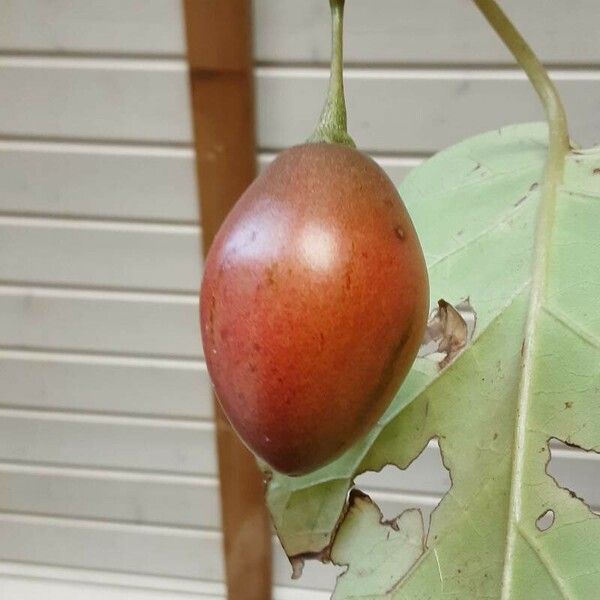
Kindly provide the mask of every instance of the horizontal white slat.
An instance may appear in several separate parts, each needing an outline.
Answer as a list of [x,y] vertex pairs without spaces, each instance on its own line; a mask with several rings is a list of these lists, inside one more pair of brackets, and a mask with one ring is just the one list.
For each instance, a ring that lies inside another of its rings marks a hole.
[[[381,494],[382,499],[389,503],[392,497],[388,494],[399,492],[409,494],[416,493],[439,497],[449,489],[451,482],[447,471],[442,465],[440,453],[437,442],[431,441],[416,460],[405,471],[389,465],[379,472],[367,472],[357,477],[356,484],[360,489],[372,491],[374,495]],[[596,509],[600,507],[600,488],[596,485],[597,477],[600,472],[600,454],[578,450],[557,442],[551,442],[552,459],[548,469],[561,485],[569,485],[592,506]],[[407,500],[398,498],[393,501],[404,502]]]
[[48,585],[64,583],[79,583],[85,585],[96,586],[100,589],[113,589],[155,591],[159,591],[167,593],[188,593],[197,594],[204,600],[203,596],[222,598],[227,594],[223,583],[198,580],[131,574],[89,569],[73,569],[66,567],[60,567],[18,562],[0,561],[0,581],[11,579],[23,581],[36,581],[43,582]]
[[[49,580],[40,580],[25,578],[5,577],[0,579],[0,594],[7,599],[30,600],[38,600],[45,597],[60,598],[60,600],[226,600],[226,596],[196,591],[187,593],[159,590],[134,588],[122,586],[104,585],[74,581],[69,582]],[[328,600],[331,596],[329,592],[320,592],[316,590],[296,590],[277,587],[273,592],[273,600]]]
[[[95,218],[144,220],[195,223],[198,219],[193,150],[187,148],[175,149],[113,145],[6,141],[0,143],[0,212]],[[420,159],[378,157],[378,161],[397,185],[410,169],[420,163]],[[259,168],[265,168],[275,155],[268,153],[258,156]]]
[[[0,512],[25,513],[68,518],[90,519],[106,521],[111,520],[131,523],[214,529],[220,527],[219,502],[217,480],[213,477],[170,475],[125,471],[115,471],[0,463],[0,477],[3,493],[0,497]],[[365,488],[365,492],[377,503],[386,518],[392,518],[409,508],[421,507],[426,519],[439,501],[439,497],[373,490]]]
[[598,483],[600,479],[600,454],[593,452],[587,452],[570,447],[558,441],[552,441],[551,446],[551,458],[546,470],[556,481],[558,485],[573,491],[589,505],[595,513],[600,513],[600,487]]
[[224,596],[209,595],[205,594],[172,592],[156,590],[138,589],[90,584],[78,582],[54,581],[18,578],[5,576],[0,578],[0,597],[7,599],[32,600],[37,600],[45,597],[60,598],[60,600],[224,600]]
[[380,472],[368,472],[358,477],[355,484],[361,489],[373,489],[385,491],[391,491],[402,490],[424,494],[431,494],[440,495],[444,493],[450,488],[451,482],[448,472],[443,465],[439,448],[436,442],[432,441],[404,472],[393,466],[386,467]]
[[139,526],[14,515],[0,515],[0,560],[21,561],[44,564],[148,574],[158,576],[191,577],[199,579],[222,580],[222,563],[220,543],[220,535],[216,532],[201,532],[179,529]]
[[[216,479],[188,476],[147,474],[134,472],[93,471],[73,468],[4,464],[0,468],[3,493],[0,497],[0,512],[27,513],[86,519],[110,520],[148,524],[162,524],[184,527],[215,529],[220,526],[218,489]],[[431,513],[441,499],[441,495],[422,495],[400,490],[410,486],[397,482],[395,491],[383,491],[360,486],[378,505],[386,519],[392,519],[407,509],[420,508],[427,524]],[[564,458],[559,460],[559,483],[573,490],[587,501],[595,512],[600,512],[600,494],[595,484],[600,468],[599,462]],[[429,473],[422,471],[425,477]]]
[[[174,421],[91,416],[3,410],[0,414],[0,460],[35,464],[5,464],[0,467],[0,477],[8,490],[0,500],[0,510],[97,519],[212,527],[218,527],[218,495],[214,481],[202,477],[216,475],[213,424]],[[356,485],[379,501],[385,515],[391,517],[410,507],[421,506],[428,514],[449,487],[448,476],[439,469],[439,451],[430,445],[419,459],[419,464],[405,471],[389,468],[378,474],[369,473],[358,478]],[[596,509],[600,506],[600,490],[594,485],[600,468],[600,457],[570,450],[554,449],[551,472],[561,484],[570,486]],[[137,472],[98,471],[98,469],[131,469]],[[154,474],[155,470],[173,474]]]
[[[201,268],[200,254],[201,240],[197,226],[187,225],[131,223],[32,217],[0,216],[0,281],[15,283],[29,283],[84,287],[117,288],[196,292],[199,286]],[[392,168],[404,174],[406,164]]]
[[[99,3],[74,0],[1,0],[0,8],[4,17],[0,23],[0,50],[35,52],[76,52],[183,55],[185,49],[181,8],[179,0],[109,0]],[[378,0],[376,12],[372,8],[372,0],[354,0],[346,10],[346,57],[349,62],[435,63],[505,63],[511,61],[508,54],[471,5],[459,0],[422,0],[417,3],[399,3],[395,0]],[[599,11],[596,0],[527,0],[505,0],[503,5],[545,61],[568,64],[600,62],[600,50],[594,42]],[[326,61],[329,53],[328,17],[326,4],[319,0],[260,0],[254,2],[255,54],[259,61]]]
[[0,413],[0,461],[22,461],[46,464],[63,464],[87,467],[143,470],[204,475],[216,475],[214,428],[212,422],[202,422],[81,415],[76,414],[48,413],[2,409]]
[[213,477],[151,474],[127,471],[122,472],[58,467],[48,467],[14,463],[10,464],[0,464],[0,479],[2,491],[0,498],[0,512],[25,513],[73,518],[185,527],[214,529],[220,527],[220,505],[217,479]]
[[0,49],[11,51],[18,50],[24,52],[75,52],[147,54],[183,54],[185,47],[181,3],[176,0],[105,0],[101,2],[74,0],[0,0],[0,11],[3,15],[0,27]]
[[[223,579],[221,533],[214,532],[60,519],[19,515],[0,514],[0,560],[19,561],[69,567],[106,570],[171,577],[185,577],[197,579],[219,581]],[[308,564],[300,581],[291,581],[291,567],[278,542],[274,539],[274,583],[278,585],[332,590],[338,569],[312,563]]]
[[[0,58],[0,135],[134,140],[189,144],[191,139],[186,67],[182,61],[162,61],[148,64],[142,61]],[[466,136],[510,123],[543,119],[543,113],[538,101],[524,75],[512,70],[493,72],[482,70],[348,69],[346,77],[351,132],[360,148],[377,152],[428,153],[456,142]],[[257,97],[258,137],[260,145],[267,149],[281,148],[302,142],[312,131],[321,108],[328,78],[327,69],[263,68],[257,69]],[[584,144],[591,143],[600,127],[600,114],[597,108],[600,98],[599,74],[592,69],[583,71],[555,71],[553,75],[563,95],[570,114],[574,138]]]
[[423,496],[411,494],[402,494],[374,491],[366,489],[364,490],[378,506],[385,520],[392,520],[406,510],[411,509],[420,509],[422,513],[426,530],[432,513],[442,498],[434,496]]
[[201,350],[197,295],[176,295],[97,292],[34,288],[0,287],[0,346],[68,351],[123,353],[201,358]]
[[171,143],[191,143],[192,135],[186,64],[180,59],[156,61],[103,59],[68,59],[5,57],[0,59],[0,133],[4,136],[75,138]]
[[0,512],[25,513],[62,517],[185,527],[214,529],[220,527],[220,505],[217,478],[210,477],[152,474],[128,471],[124,472],[37,466],[17,464],[0,464],[0,479],[2,491],[0,495]]
[[[158,516],[160,520],[177,519],[174,524],[192,526],[213,526],[218,504],[214,482],[198,481],[195,489],[181,477],[107,473],[100,474],[83,471],[78,477],[73,470],[47,469],[14,465],[0,470],[5,491],[0,510],[11,509],[10,503],[18,501],[18,495],[29,497],[20,510],[47,514],[57,510],[68,513],[69,519],[44,518],[24,515],[4,515],[0,520],[0,552],[0,557],[9,560],[22,560],[91,568],[114,569],[182,577],[219,578],[218,566],[207,566],[202,557],[218,552],[216,535],[190,529],[142,527],[79,521],[73,517],[146,521]],[[424,510],[426,521],[436,503],[436,498],[368,490],[386,517],[392,517],[407,508],[418,506]],[[576,472],[582,462],[582,457],[573,451],[555,450],[554,474],[558,475]],[[323,586],[326,579],[323,567],[311,564],[301,585]],[[584,471],[581,476],[590,478],[586,490],[574,488],[591,502],[592,498],[585,496],[585,490],[598,497],[598,490],[594,488],[599,461],[595,460],[595,472]],[[277,581],[284,584],[288,571],[288,565],[277,547]],[[104,559],[107,544],[113,544],[125,561],[118,566]],[[418,480],[429,476],[422,464],[404,484],[412,489],[419,486]],[[3,547],[2,538],[10,540],[13,535],[19,538],[19,544]],[[70,433],[62,429],[55,432],[69,445]],[[96,445],[99,436],[87,435],[87,445]],[[47,549],[59,545],[62,551],[57,556]],[[183,524],[177,510],[191,521]],[[111,435],[105,436],[111,446],[114,439]],[[383,484],[391,487],[398,485],[398,481]],[[437,455],[437,450],[431,446],[427,451]],[[152,444],[156,439],[150,436],[147,443]],[[203,563],[200,572],[197,562]]]
[[[361,149],[380,152],[428,153],[456,143],[465,137],[512,123],[544,120],[542,108],[531,86],[522,73],[510,70],[495,72],[483,70],[347,69],[346,84],[350,132]],[[316,116],[320,111],[328,79],[327,69],[259,68],[258,73],[257,97],[259,142],[265,148],[281,148],[303,141],[314,127]],[[582,144],[591,144],[597,140],[596,132],[600,131],[600,113],[597,109],[600,99],[600,73],[592,70],[578,72],[554,71],[552,75],[562,94],[569,114],[573,139]]]
[[[32,562],[97,569],[104,569],[169,576],[219,580],[222,576],[220,553],[220,536],[213,532],[116,524],[107,524],[79,520],[4,514],[0,518],[0,558],[13,561],[25,560]],[[304,586],[331,590],[334,572],[309,562],[303,578],[299,583]],[[277,543],[275,549],[275,580],[279,585],[288,583],[289,565]]]
[[0,145],[0,211],[125,219],[137,219],[197,222],[198,218],[193,152],[191,148],[162,148],[110,145],[93,145],[4,141]]
[[[471,3],[458,0],[423,0],[405,3],[394,0],[377,0],[376,11],[371,0],[356,0],[347,3],[345,31],[346,37],[345,58],[354,63],[434,64],[461,64],[513,63],[511,57]],[[503,0],[502,5],[546,62],[567,64],[600,62],[600,50],[594,40],[600,9],[596,0]],[[255,42],[257,59],[267,61],[325,62],[329,58],[328,6],[320,0],[258,0],[255,5]]]
[[194,292],[198,290],[201,271],[201,239],[198,227],[193,225],[134,224],[32,217],[0,217],[0,280],[18,284],[31,282],[43,284]]
[[[161,593],[166,594],[165,598],[174,600],[187,597],[179,594],[190,594],[202,600],[225,599],[226,591],[223,583],[178,578],[128,574],[104,571],[73,569],[21,563],[6,562],[0,562],[0,583],[10,580],[22,582],[24,594],[29,591],[27,584],[41,582],[46,586],[44,595],[63,598],[61,594],[50,594],[54,584],[78,584],[82,586],[89,586],[90,590],[97,589],[107,594],[98,598],[112,600],[111,593],[142,591],[146,593]],[[273,600],[329,600],[330,595],[326,592],[281,586],[275,586],[273,590]],[[96,600],[96,596],[88,596],[88,588],[80,587],[78,596],[73,596],[73,600]],[[36,594],[31,596],[16,596],[21,600],[39,600],[40,596]],[[114,600],[130,597],[115,595]],[[64,600],[71,600],[71,596],[65,596]],[[164,600],[159,595],[156,600]],[[151,594],[148,598],[155,598]]]
[[209,380],[205,364],[195,361],[182,361],[103,356],[75,355],[32,352],[6,351],[0,350],[0,380],[2,384],[2,396],[0,404],[20,408],[31,408],[84,411],[102,413],[116,413],[208,419],[212,418],[213,412]]

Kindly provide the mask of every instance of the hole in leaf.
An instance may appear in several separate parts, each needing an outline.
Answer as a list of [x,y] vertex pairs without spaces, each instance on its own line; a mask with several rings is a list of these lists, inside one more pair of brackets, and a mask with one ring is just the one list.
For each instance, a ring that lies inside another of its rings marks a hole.
[[[305,560],[303,561],[298,559],[291,564],[296,576],[288,581],[286,580],[285,585],[294,588],[311,588],[331,592],[334,590],[337,578],[345,571],[345,568],[329,563],[324,563],[319,560]],[[281,573],[289,573],[289,561],[279,543],[274,543],[274,556],[275,570]]]
[[600,513],[600,487],[598,483],[600,479],[600,454],[593,451],[587,451],[578,447],[566,444],[553,438],[549,443],[550,453],[550,460],[546,469],[548,474],[552,476],[560,487],[569,491],[573,497],[577,497],[590,507],[593,512]]
[[[394,528],[390,523],[395,521],[401,514],[410,509],[421,509],[423,523],[427,532],[431,514],[451,486],[449,471],[443,465],[441,452],[437,440],[432,439],[418,457],[405,469],[400,469],[394,465],[388,465],[378,472],[366,472],[355,479],[355,488],[367,494],[381,512],[382,526]],[[333,591],[339,576],[347,571],[347,565],[339,566],[331,563],[323,564],[320,556],[296,556],[291,560],[295,576],[291,586]],[[287,561],[282,549],[275,544],[275,563]]]
[[555,514],[553,510],[549,509],[540,515],[536,521],[536,526],[539,530],[543,532],[548,530],[554,523],[555,518]]
[[392,520],[407,509],[417,508],[421,509],[425,526],[427,531],[431,514],[451,486],[449,471],[444,467],[441,454],[437,440],[432,440],[415,460],[404,470],[400,469],[394,465],[388,465],[378,472],[366,472],[357,478],[355,484],[357,488],[367,493],[379,507],[386,520]]

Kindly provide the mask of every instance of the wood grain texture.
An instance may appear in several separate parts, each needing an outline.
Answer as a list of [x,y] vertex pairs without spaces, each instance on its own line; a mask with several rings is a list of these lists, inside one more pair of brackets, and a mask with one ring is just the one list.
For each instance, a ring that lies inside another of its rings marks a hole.
[[[221,223],[240,195],[256,176],[254,116],[254,91],[252,74],[250,0],[233,0],[225,4],[220,0],[184,0],[197,171],[200,190],[204,248],[205,255]],[[229,600],[266,600],[271,597],[271,557],[270,522],[265,505],[263,476],[256,464],[254,457],[243,445],[229,424],[219,405],[215,400],[215,414],[221,497],[225,572]]]

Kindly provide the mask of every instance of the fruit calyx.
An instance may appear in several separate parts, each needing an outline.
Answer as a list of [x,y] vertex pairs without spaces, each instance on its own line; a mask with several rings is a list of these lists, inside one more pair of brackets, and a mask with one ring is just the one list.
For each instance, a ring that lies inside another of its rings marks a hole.
[[331,69],[327,97],[317,126],[314,132],[306,142],[311,143],[317,143],[321,142],[342,144],[353,148],[357,147],[347,131],[347,117],[344,90],[343,75],[343,20],[345,0],[330,0],[332,31]]

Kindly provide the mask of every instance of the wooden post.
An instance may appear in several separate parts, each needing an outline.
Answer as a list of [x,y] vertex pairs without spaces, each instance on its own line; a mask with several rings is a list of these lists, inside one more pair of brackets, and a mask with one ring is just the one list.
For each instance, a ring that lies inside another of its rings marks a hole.
[[[256,174],[250,0],[183,0],[185,14],[196,151],[196,160],[205,255],[223,219]],[[232,430],[219,405],[215,403],[226,577],[229,600],[268,600],[271,596],[271,545],[270,522],[265,506],[263,478],[251,454],[242,444]]]

